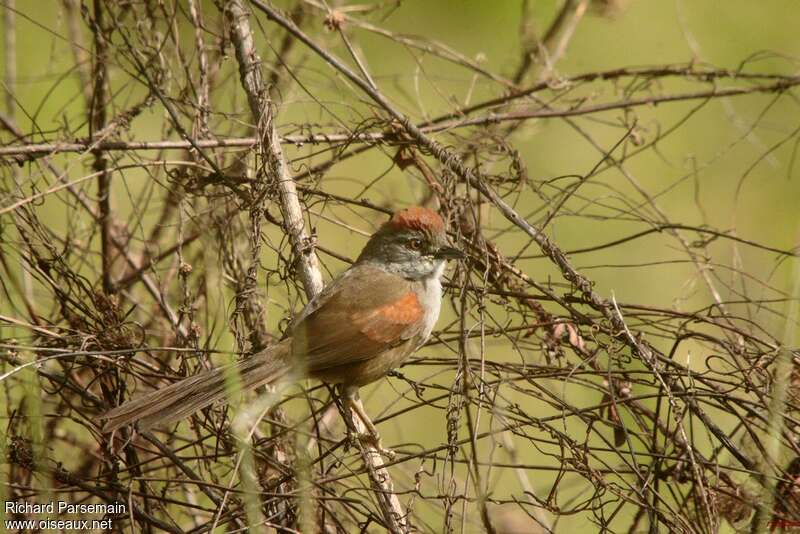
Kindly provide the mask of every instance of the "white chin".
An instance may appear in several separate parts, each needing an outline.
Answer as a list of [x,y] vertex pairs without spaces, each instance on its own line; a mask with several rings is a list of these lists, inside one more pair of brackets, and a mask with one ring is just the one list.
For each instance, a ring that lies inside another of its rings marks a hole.
[[446,260],[436,260],[435,268],[430,276],[433,278],[440,279],[443,275],[446,264]]

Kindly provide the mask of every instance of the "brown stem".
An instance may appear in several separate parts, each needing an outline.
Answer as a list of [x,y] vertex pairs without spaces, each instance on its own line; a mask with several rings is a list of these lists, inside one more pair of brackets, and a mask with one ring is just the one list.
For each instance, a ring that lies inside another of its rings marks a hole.
[[[108,50],[102,0],[93,0],[94,20],[91,26],[94,38],[94,49],[92,76],[93,86],[91,101],[89,108],[90,120],[90,138],[96,132],[100,132],[106,127],[106,94]],[[113,258],[112,254],[110,192],[110,176],[108,172],[108,162],[103,152],[94,152],[93,171],[100,173],[97,178],[98,198],[99,207],[97,221],[100,227],[101,240],[102,286],[105,293],[109,294],[113,292],[112,269]]]

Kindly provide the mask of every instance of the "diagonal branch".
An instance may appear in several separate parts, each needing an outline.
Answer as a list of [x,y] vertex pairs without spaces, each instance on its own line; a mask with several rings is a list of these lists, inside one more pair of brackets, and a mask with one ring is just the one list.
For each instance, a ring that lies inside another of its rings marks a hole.
[[[247,13],[239,0],[231,0],[226,7],[231,19],[232,39],[236,52],[242,85],[247,95],[248,103],[263,143],[264,155],[271,176],[276,177],[280,198],[280,205],[284,220],[284,227],[290,238],[299,267],[300,275],[307,296],[310,300],[321,292],[323,285],[317,257],[314,251],[312,242],[304,228],[302,208],[300,204],[296,186],[282,151],[280,138],[274,125],[274,111],[261,75],[260,59],[256,52]],[[394,492],[393,482],[377,448],[371,445],[363,445],[359,449],[387,527],[393,533],[407,532],[408,526],[398,497]],[[351,410],[345,410],[345,416],[349,419],[348,423],[360,433],[365,433],[366,429],[363,422],[352,414]]]
[[[521,63],[512,78],[513,82],[518,86],[525,78],[538,58],[540,66],[536,74],[537,82],[548,78],[555,65],[564,54],[578,24],[587,10],[589,4],[589,0],[566,0],[563,6],[549,27],[542,41],[534,38],[525,39],[531,42],[526,46]],[[528,3],[526,2],[523,9],[523,19],[529,16]]]
[[304,227],[302,210],[299,200],[296,186],[282,151],[281,140],[274,125],[274,114],[272,104],[262,78],[260,60],[256,51],[248,20],[248,15],[238,0],[233,0],[228,5],[228,10],[232,19],[232,37],[238,62],[241,82],[247,96],[248,103],[265,151],[263,155],[269,168],[270,175],[276,178],[280,197],[280,208],[284,218],[284,225],[289,237],[300,268],[300,274],[307,297],[311,299],[321,291],[323,284],[317,257],[313,250],[313,244]]

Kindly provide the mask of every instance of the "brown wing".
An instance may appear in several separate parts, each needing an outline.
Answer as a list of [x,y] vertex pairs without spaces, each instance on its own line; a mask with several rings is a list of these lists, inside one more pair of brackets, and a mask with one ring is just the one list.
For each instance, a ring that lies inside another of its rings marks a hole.
[[424,311],[411,281],[368,265],[356,265],[325,289],[317,301],[310,304],[311,311],[304,311],[292,332],[294,358],[306,366],[306,372],[310,374],[329,368],[365,360],[376,356],[389,348],[399,345],[420,332]]

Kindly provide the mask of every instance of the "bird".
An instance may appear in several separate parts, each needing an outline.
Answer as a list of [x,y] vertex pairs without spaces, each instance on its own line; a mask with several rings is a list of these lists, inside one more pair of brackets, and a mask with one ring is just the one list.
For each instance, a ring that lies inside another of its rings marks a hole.
[[346,404],[363,422],[375,444],[381,449],[378,431],[368,417],[358,396],[358,389],[383,377],[401,364],[427,341],[439,317],[442,298],[442,279],[447,261],[465,257],[449,240],[442,217],[431,209],[414,206],[395,212],[369,239],[355,262],[311,299],[294,320],[281,341],[243,360],[197,374],[123,403],[104,414],[103,433],[108,434],[128,425],[134,425],[140,432],[179,421],[216,402],[227,400],[226,378],[232,371],[238,374],[242,391],[294,379],[313,378],[336,387]]

